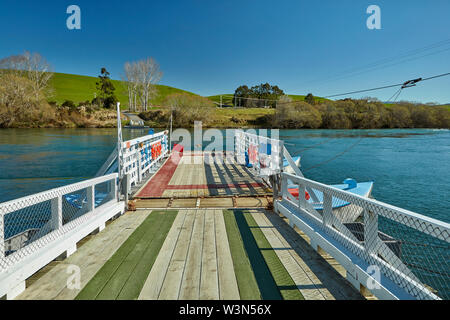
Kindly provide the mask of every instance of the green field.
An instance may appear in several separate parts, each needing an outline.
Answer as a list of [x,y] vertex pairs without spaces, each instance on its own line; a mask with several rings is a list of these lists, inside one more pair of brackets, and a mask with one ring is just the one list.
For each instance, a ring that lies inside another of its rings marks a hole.
[[[287,95],[294,101],[304,101],[306,96],[307,95]],[[314,96],[315,101],[317,102],[321,102],[329,100],[329,99]]]
[[[55,101],[60,104],[66,100],[71,100],[76,103],[82,102],[87,100],[91,101],[94,97],[94,94],[98,92],[95,85],[99,78],[93,77],[60,73],[55,73],[51,80],[50,85],[53,90],[53,95],[47,99],[50,101]],[[193,93],[183,90],[163,85],[157,85],[158,90],[158,94],[155,98],[151,100],[151,103],[155,105],[161,105],[164,99],[169,95],[175,93],[184,93],[193,94]],[[121,80],[112,80],[115,87],[115,93],[123,108],[128,108],[128,98],[126,88]]]

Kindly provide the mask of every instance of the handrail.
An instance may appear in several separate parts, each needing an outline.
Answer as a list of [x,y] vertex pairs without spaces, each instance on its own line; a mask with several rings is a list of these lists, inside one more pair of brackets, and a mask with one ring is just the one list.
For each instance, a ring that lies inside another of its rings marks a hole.
[[0,216],[7,214],[11,212],[19,210],[29,206],[33,205],[55,198],[55,196],[61,195],[69,193],[86,188],[87,187],[111,180],[118,177],[118,173],[112,173],[110,174],[90,179],[75,183],[60,187],[51,189],[38,193],[12,200],[6,202],[0,203]]
[[[281,199],[275,201],[275,210],[287,216],[291,224],[295,225],[308,234],[312,244],[321,242],[321,245],[328,246],[335,256],[341,257],[348,251],[369,266],[376,266],[380,271],[383,278],[384,291],[374,291],[386,298],[386,293],[401,292],[417,299],[431,299],[450,298],[447,285],[450,268],[447,258],[450,240],[450,224],[370,198],[365,197],[302,177],[287,173],[281,173]],[[317,212],[303,195],[295,200],[288,190],[288,182],[299,186],[299,195],[305,194],[305,189],[310,188],[317,194],[321,194],[323,199],[323,210]],[[362,265],[349,264],[346,273],[358,278],[355,273]],[[356,215],[361,216],[356,222],[348,223],[345,215]],[[363,270],[360,276],[371,278],[369,274]],[[324,240],[325,235],[329,240]],[[335,249],[342,247],[342,250]],[[345,204],[340,206],[335,204]]]
[[125,206],[118,198],[118,172],[68,185],[12,200],[0,204],[0,297],[6,294],[8,298],[12,298],[25,288],[24,283],[25,279],[62,254],[69,255],[76,250],[76,243],[95,230],[100,230],[105,227],[105,222],[115,216],[124,212]]
[[[122,142],[121,151],[121,166],[122,164],[121,173],[129,175],[129,185],[135,185],[142,181],[144,176],[161,164],[161,160],[169,153],[168,136],[166,131],[162,131],[157,133],[137,138]],[[151,150],[154,144],[161,143],[161,153],[155,157],[151,154]]]
[[[262,177],[268,177],[275,174],[279,174],[283,169],[283,158],[284,142],[281,140],[271,138],[246,132],[242,130],[235,130],[235,152],[236,160],[241,164],[251,164],[254,171],[256,171],[256,174]],[[267,150],[260,150],[261,144],[266,144]],[[245,157],[246,152],[248,158],[246,161]]]

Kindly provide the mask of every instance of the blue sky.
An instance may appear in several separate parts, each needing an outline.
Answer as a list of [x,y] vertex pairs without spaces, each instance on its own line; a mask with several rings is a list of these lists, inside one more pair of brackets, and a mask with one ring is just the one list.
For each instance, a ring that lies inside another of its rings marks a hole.
[[[416,1],[345,0],[337,1],[230,0],[224,1],[131,1],[112,0],[106,1],[23,1],[2,0],[0,4],[0,57],[21,53],[26,50],[40,53],[52,64],[55,71],[60,72],[96,76],[101,67],[107,67],[114,79],[120,79],[124,62],[152,56],[158,61],[164,74],[161,84],[173,86],[204,95],[231,93],[241,84],[254,85],[264,82],[276,84],[289,94],[304,94],[309,92],[322,96],[398,83],[414,78],[432,76],[450,71],[450,42],[432,49],[419,51],[414,55],[404,55],[409,52],[450,39],[450,0]],[[399,98],[413,101],[450,103],[450,76],[424,82],[403,92]],[[76,3],[81,9],[81,30],[67,30],[66,25],[66,7]],[[370,30],[366,27],[367,7],[373,4],[381,8],[381,30]],[[382,100],[388,100],[397,89],[393,88],[369,93]],[[390,62],[368,70],[360,68],[383,59]],[[356,74],[347,72],[358,67]],[[369,94],[360,94],[352,96],[358,98]]]

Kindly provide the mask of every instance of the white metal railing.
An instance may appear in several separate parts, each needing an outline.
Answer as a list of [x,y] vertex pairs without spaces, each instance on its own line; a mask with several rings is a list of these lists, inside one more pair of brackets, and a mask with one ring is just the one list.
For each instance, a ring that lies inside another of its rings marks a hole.
[[24,283],[25,279],[54,259],[64,253],[76,248],[76,242],[97,229],[104,227],[104,222],[116,215],[124,212],[124,203],[118,200],[117,184],[118,174],[115,173],[53,189],[6,202],[0,204],[0,297],[11,294],[19,283]]
[[235,130],[235,154],[237,162],[244,165],[251,165],[252,169],[255,170],[256,174],[263,177],[267,177],[281,172],[283,165],[283,159],[284,145],[283,141],[266,137],[265,136],[253,134],[242,130]]
[[[367,198],[292,174],[282,173],[281,180],[281,198],[275,202],[275,210],[288,218],[291,225],[295,225],[308,235],[313,247],[320,247],[336,258],[346,269],[349,280],[356,286],[362,285],[367,287],[367,281],[375,281],[376,285],[368,289],[381,298],[450,299],[450,245],[450,224],[372,199]],[[305,194],[308,190],[323,198],[323,210],[315,210]],[[292,183],[298,186],[298,199],[293,198],[289,192],[288,187]],[[353,215],[357,212],[362,214],[356,222],[346,223],[346,215]],[[377,278],[370,274],[369,270],[379,270],[381,276]]]
[[[161,161],[169,152],[168,137],[167,131],[163,131],[152,135],[148,135],[134,139],[122,142],[122,152],[121,171],[120,176],[127,174],[129,175],[129,183],[132,185],[141,182],[143,177],[149,172],[159,166]],[[161,145],[161,150],[156,154],[151,151],[155,150],[157,145]]]

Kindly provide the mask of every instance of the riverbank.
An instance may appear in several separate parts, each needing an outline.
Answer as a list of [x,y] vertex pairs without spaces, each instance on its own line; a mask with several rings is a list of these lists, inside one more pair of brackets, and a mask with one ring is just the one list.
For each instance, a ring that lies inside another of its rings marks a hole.
[[[185,109],[184,114],[174,114],[174,127],[192,128],[194,123],[192,119],[201,120],[204,128],[267,128],[290,129],[377,129],[450,128],[450,106],[419,106],[411,105],[383,106],[378,102],[375,108],[368,108],[349,105],[349,102],[342,102],[338,101],[312,106],[307,104],[297,105],[285,109],[263,108],[233,108],[205,107],[204,112],[193,111],[189,115],[189,108]],[[0,106],[0,128],[113,128],[117,126],[117,115],[115,110],[95,107],[91,105],[85,106],[72,107],[44,104],[38,107],[19,110],[9,110]],[[170,119],[170,107],[157,106],[146,112],[137,113],[149,127],[167,127]],[[127,124],[127,118],[122,114],[123,125]]]
[[[266,128],[289,129],[391,129],[438,128],[450,129],[450,106],[432,106],[418,105],[407,103],[395,105],[385,105],[379,102],[356,101],[336,101],[315,105],[310,105],[306,103],[294,103],[290,105],[283,105],[276,108],[220,108],[216,107],[210,108],[205,108],[204,112],[200,114],[196,113],[192,115],[185,111],[182,120],[178,119],[174,111],[174,127],[181,127],[188,128],[193,126],[194,120],[201,120],[204,128]],[[170,109],[166,107],[159,107],[159,109],[138,113],[149,127],[166,127],[170,119]],[[191,121],[186,121],[187,116]]]
[[[112,128],[117,127],[117,114],[114,110],[81,106],[72,108],[68,107],[61,107],[44,104],[36,108],[31,107],[25,110],[10,110],[0,107],[0,128]],[[122,115],[122,121],[126,121],[126,117]]]

